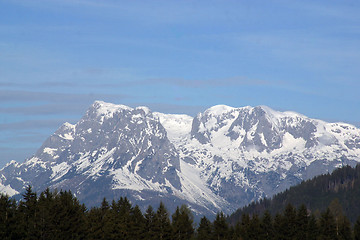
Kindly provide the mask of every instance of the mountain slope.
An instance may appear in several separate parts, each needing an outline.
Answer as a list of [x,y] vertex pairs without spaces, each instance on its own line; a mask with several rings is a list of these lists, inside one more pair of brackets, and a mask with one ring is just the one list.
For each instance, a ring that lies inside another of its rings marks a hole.
[[82,201],[91,206],[99,203],[104,196],[110,199],[126,196],[134,202],[141,202],[144,209],[148,204],[157,205],[161,199],[171,207],[186,203],[193,207],[203,214],[208,212],[215,213],[220,206],[227,205],[226,201],[215,195],[210,190],[191,181],[191,174],[183,174],[180,168],[180,160],[178,152],[167,137],[167,132],[156,117],[146,107],[132,108],[121,105],[116,105],[97,101],[89,109],[82,119],[75,125],[65,123],[51,136],[44,143],[33,157],[21,164],[12,162],[1,170],[1,184],[9,195],[19,194],[27,184],[33,185],[38,191],[48,187],[62,189],[71,189],[78,197]]
[[133,203],[141,205],[143,209],[149,204],[157,205],[159,200],[163,200],[170,208],[186,203],[198,214],[212,215],[221,210],[228,214],[238,208],[264,196],[271,196],[291,186],[316,175],[328,172],[343,164],[355,165],[360,159],[360,130],[351,125],[342,123],[328,123],[291,112],[278,112],[264,106],[236,108],[220,105],[208,109],[194,118],[184,115],[153,113],[146,107],[131,108],[126,106],[96,101],[88,110],[79,122],[74,125],[66,123],[47,139],[34,156],[21,163],[11,162],[0,171],[0,191],[13,195],[21,193],[26,185],[31,184],[40,192],[46,187],[72,190],[80,200],[90,206],[100,203],[103,196],[111,199],[126,195]]
[[360,164],[353,168],[347,166],[337,169],[330,174],[324,174],[313,178],[313,179],[305,181],[298,185],[292,187],[288,190],[277,194],[271,199],[264,199],[256,203],[253,203],[248,206],[238,210],[229,217],[230,222],[234,223],[240,220],[243,213],[254,214],[254,213],[261,214],[268,209],[271,213],[275,214],[284,210],[287,204],[291,203],[294,206],[298,207],[302,204],[305,204],[307,208],[313,212],[317,210],[321,211],[325,211],[328,206],[336,199],[339,201],[345,216],[349,217],[350,221],[354,223],[360,214]]
[[191,132],[181,140],[172,142],[180,153],[182,159],[197,169],[203,181],[218,195],[224,198],[232,204],[240,206],[264,196],[270,196],[304,180],[323,173],[330,171],[343,164],[355,165],[359,161],[360,151],[359,139],[360,131],[353,126],[342,123],[327,123],[319,120],[311,119],[293,112],[277,112],[265,106],[236,108],[220,105],[208,109],[203,113],[199,113],[192,122]]

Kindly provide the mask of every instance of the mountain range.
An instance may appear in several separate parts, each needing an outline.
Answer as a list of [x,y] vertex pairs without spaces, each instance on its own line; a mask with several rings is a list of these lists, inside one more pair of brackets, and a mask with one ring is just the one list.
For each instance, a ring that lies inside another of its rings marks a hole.
[[193,117],[186,115],[152,112],[146,107],[135,108],[99,101],[95,101],[76,124],[65,123],[47,139],[34,155],[21,163],[12,161],[0,170],[0,191],[14,197],[19,197],[27,185],[32,185],[35,190],[42,191],[48,187],[52,189],[70,189],[80,201],[89,206],[99,205],[103,197],[114,200],[124,195],[144,209],[149,205],[157,206],[160,200],[171,210],[182,204],[188,204],[195,214],[213,216],[220,210],[228,214],[252,201],[271,196],[314,176],[329,172],[343,165],[355,166],[360,160],[360,129],[345,123],[330,123],[310,118],[294,112],[279,112],[265,106],[235,108],[223,105],[214,106]]

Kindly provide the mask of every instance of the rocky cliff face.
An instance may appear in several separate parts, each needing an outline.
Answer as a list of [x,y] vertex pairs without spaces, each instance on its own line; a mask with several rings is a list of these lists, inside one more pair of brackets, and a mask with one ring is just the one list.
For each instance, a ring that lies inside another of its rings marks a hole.
[[21,193],[26,185],[30,184],[40,191],[47,187],[62,189],[71,189],[81,201],[89,205],[99,204],[104,196],[110,199],[126,196],[144,208],[149,204],[156,206],[161,199],[171,209],[178,205],[186,203],[198,214],[211,215],[221,210],[227,213],[263,196],[270,196],[306,179],[330,171],[339,166],[346,164],[354,165],[360,161],[360,130],[351,125],[342,123],[328,123],[291,112],[278,112],[264,106],[236,108],[220,105],[208,109],[194,118],[184,115],[153,113],[146,107],[133,108],[97,101],[88,110],[81,120],[74,125],[66,123],[47,139],[34,156],[20,164],[12,161],[0,171],[0,191],[13,195]]
[[193,121],[190,136],[184,143],[175,143],[182,156],[193,159],[203,179],[213,191],[233,204],[238,205],[243,205],[262,196],[270,196],[304,180],[332,170],[337,167],[345,164],[354,165],[359,161],[359,135],[360,131],[353,126],[342,123],[327,123],[319,120],[311,119],[293,112],[278,112],[264,106],[255,107],[233,108],[226,106],[215,106],[198,115]]

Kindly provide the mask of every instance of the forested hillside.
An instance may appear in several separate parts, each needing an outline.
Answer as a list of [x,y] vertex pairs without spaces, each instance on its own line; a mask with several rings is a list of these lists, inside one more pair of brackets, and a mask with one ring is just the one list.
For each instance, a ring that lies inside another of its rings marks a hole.
[[[195,228],[191,211],[184,205],[177,208],[175,212],[170,216],[164,204],[160,203],[159,207],[155,211],[150,205],[144,214],[138,206],[133,206],[127,198],[121,198],[117,201],[114,201],[110,204],[104,199],[101,206],[88,209],[84,205],[79,203],[78,199],[69,191],[62,191],[58,192],[47,189],[38,196],[29,185],[21,201],[17,202],[5,195],[0,195],[0,239],[75,239],[129,239],[133,240],[140,239],[190,239],[194,236]],[[225,215],[219,213],[217,219],[213,222],[214,226],[227,224]],[[204,218],[206,222],[210,222]]]
[[271,199],[264,199],[238,210],[230,216],[229,221],[234,224],[241,219],[242,214],[246,213],[251,215],[256,214],[262,215],[266,209],[273,215],[284,210],[287,204],[291,203],[293,206],[298,207],[303,204],[313,213],[319,215],[319,211],[325,211],[329,207],[336,209],[344,215],[348,217],[351,223],[354,223],[360,214],[360,164],[355,167],[345,166],[336,170],[332,173],[318,176],[310,180],[305,181],[298,185],[290,188],[290,189],[276,195]]
[[132,240],[141,239],[160,239],[164,240],[181,239],[185,240],[194,239],[202,240],[239,239],[248,240],[261,239],[348,239],[360,239],[360,217],[356,222],[353,229],[347,217],[343,215],[335,208],[331,207],[322,212],[317,216],[308,212],[307,208],[303,205],[297,209],[289,203],[283,212],[279,212],[273,217],[267,210],[262,216],[256,215],[242,214],[241,220],[232,225],[228,223],[225,216],[222,212],[218,213],[214,221],[209,221],[206,217],[202,218],[199,224],[195,224],[190,209],[185,205],[179,206],[171,216],[164,204],[160,203],[156,210],[150,205],[144,214],[138,206],[133,206],[127,198],[122,198],[109,204],[105,198],[100,206],[88,209],[76,199],[70,191],[62,191],[58,192],[47,189],[38,196],[29,186],[26,190],[21,201],[17,202],[4,195],[0,195],[0,239],[126,239]]

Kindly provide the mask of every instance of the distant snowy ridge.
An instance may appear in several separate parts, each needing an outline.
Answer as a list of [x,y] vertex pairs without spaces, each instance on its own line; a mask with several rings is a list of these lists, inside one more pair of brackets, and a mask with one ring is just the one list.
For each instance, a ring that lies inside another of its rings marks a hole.
[[149,204],[157,205],[160,200],[168,203],[170,208],[186,203],[198,214],[212,215],[221,210],[228,213],[263,196],[270,196],[306,179],[330,171],[344,164],[354,165],[360,161],[360,130],[352,125],[343,123],[330,123],[310,118],[294,112],[279,112],[265,106],[236,108],[223,105],[213,106],[194,117],[178,114],[168,114],[153,112],[147,107],[132,108],[96,100],[77,124],[65,123],[52,135],[48,138],[34,156],[20,164],[13,161],[0,170],[0,191],[12,196],[21,193],[26,185],[30,184],[40,191],[47,187],[54,188],[71,189],[79,199],[89,205],[99,204],[104,196],[110,199],[126,196],[144,209]]

